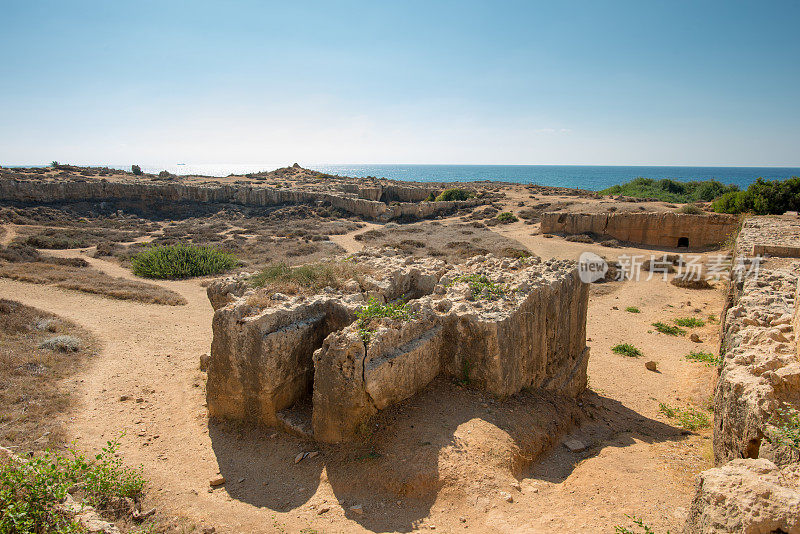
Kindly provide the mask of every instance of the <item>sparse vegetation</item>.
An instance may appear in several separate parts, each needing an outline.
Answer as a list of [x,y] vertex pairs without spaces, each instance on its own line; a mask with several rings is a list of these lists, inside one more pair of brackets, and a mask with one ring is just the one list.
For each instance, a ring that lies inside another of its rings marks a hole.
[[720,362],[720,358],[712,354],[707,352],[697,351],[693,351],[684,357],[688,360],[705,363],[709,365],[718,365]]
[[513,213],[509,212],[501,212],[495,217],[499,222],[503,224],[507,224],[516,222],[519,220]]
[[642,177],[638,177],[632,181],[605,189],[599,192],[605,195],[620,195],[639,198],[651,198],[667,202],[682,203],[689,203],[699,201],[711,201],[727,193],[738,191],[738,187],[734,185],[726,185],[716,180],[682,182],[669,179],[656,180]]
[[293,267],[281,262],[268,265],[263,271],[250,279],[250,284],[254,287],[267,287],[273,291],[278,291],[288,294],[296,294],[308,291],[317,292],[326,287],[341,289],[346,281],[354,279],[360,283],[365,275],[370,273],[370,268],[351,261],[324,261]]
[[504,286],[493,281],[487,276],[483,274],[473,274],[457,277],[452,283],[461,282],[466,282],[469,284],[473,299],[478,300],[482,299],[489,300],[496,300],[505,296],[507,291]]
[[173,291],[153,284],[117,277],[113,277],[92,268],[42,262],[5,263],[0,262],[0,277],[37,284],[52,284],[58,287],[101,295],[122,300],[131,300],[148,303],[171,305],[183,305],[187,302],[181,295]]
[[194,246],[179,244],[177,245],[155,246],[136,254],[131,260],[131,267],[134,274],[147,278],[164,279],[181,279],[222,273],[235,267],[237,263],[235,256],[210,247]]
[[[69,390],[61,386],[63,380],[79,370],[82,362],[94,352],[90,335],[71,323],[43,311],[10,300],[0,299],[0,382],[3,386],[0,390],[0,404],[3,408],[0,427],[0,443],[25,451],[38,450],[59,445],[63,442],[62,422],[59,415],[65,412],[70,404]],[[76,352],[66,353],[39,347],[55,333],[82,340]]]
[[637,313],[635,314],[641,313],[640,309],[638,307],[634,306],[630,306],[625,308],[625,311],[631,313]]
[[138,176],[143,174],[141,169],[139,165],[132,165],[132,172],[133,174]]
[[642,356],[642,352],[634,346],[628,343],[624,343],[613,346],[611,350],[616,354],[617,354],[629,357],[638,357]]
[[[636,526],[638,530],[631,530],[623,526],[619,525],[615,526],[615,534],[655,534],[654,530],[646,524],[644,523],[643,519],[636,517],[638,516],[632,515],[630,516],[626,515]],[[665,534],[670,534],[669,530]]]
[[651,325],[659,332],[664,334],[673,336],[684,335],[686,334],[686,331],[676,326],[669,325],[665,323],[661,322],[656,322]]
[[711,423],[708,414],[692,407],[682,408],[673,408],[664,403],[659,403],[659,411],[667,417],[671,419],[677,419],[681,427],[691,431],[710,427]]
[[358,332],[365,344],[369,343],[374,332],[373,324],[375,320],[384,319],[393,319],[401,322],[405,322],[413,318],[413,313],[411,312],[408,304],[402,301],[397,301],[384,304],[375,299],[371,298],[366,306],[361,307],[356,311]]
[[800,412],[795,410],[783,409],[779,409],[775,420],[773,421],[774,427],[770,434],[770,438],[774,444],[800,449]]
[[0,532],[10,534],[37,534],[43,532],[76,533],[84,531],[59,505],[71,489],[77,500],[116,516],[123,515],[125,508],[120,504],[123,499],[140,500],[145,482],[141,471],[125,467],[117,452],[119,441],[109,441],[99,454],[91,460],[72,450],[70,456],[56,454],[48,451],[28,459],[17,458],[0,461]]
[[679,326],[683,327],[692,328],[702,327],[706,324],[703,320],[693,317],[687,317],[685,318],[680,318],[674,319],[674,323]]

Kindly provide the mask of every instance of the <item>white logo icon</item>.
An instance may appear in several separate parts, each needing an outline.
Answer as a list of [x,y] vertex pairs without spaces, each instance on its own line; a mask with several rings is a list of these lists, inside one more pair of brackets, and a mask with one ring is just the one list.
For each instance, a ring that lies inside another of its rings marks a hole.
[[579,262],[579,276],[582,282],[587,283],[592,283],[597,281],[603,279],[608,271],[608,266],[605,260],[600,256],[591,252],[584,252],[580,255]]

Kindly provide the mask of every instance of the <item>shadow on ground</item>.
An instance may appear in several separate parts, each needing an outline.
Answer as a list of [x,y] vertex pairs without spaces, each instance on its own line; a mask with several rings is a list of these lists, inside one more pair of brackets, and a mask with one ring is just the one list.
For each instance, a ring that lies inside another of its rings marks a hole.
[[[681,430],[644,417],[611,399],[600,397],[591,391],[584,394],[580,402],[544,392],[524,392],[501,401],[477,390],[459,386],[442,378],[411,399],[378,414],[371,424],[372,435],[357,445],[323,446],[266,428],[245,428],[214,421],[208,427],[228,495],[240,501],[281,512],[323,503],[342,506],[347,517],[374,532],[410,532],[428,515],[441,490],[472,495],[497,491],[515,479],[531,476],[532,464],[559,443],[565,435],[582,426],[585,438],[597,444],[613,435],[629,432],[631,444],[634,438],[651,442],[682,439]],[[557,482],[567,478],[576,464],[576,455],[554,462],[554,456],[567,450],[560,446],[545,458],[552,464],[546,479]],[[296,456],[301,452],[320,451],[318,456],[295,463]],[[602,445],[588,448],[580,457],[588,457],[601,451]],[[363,515],[350,511],[350,506],[363,505]]]

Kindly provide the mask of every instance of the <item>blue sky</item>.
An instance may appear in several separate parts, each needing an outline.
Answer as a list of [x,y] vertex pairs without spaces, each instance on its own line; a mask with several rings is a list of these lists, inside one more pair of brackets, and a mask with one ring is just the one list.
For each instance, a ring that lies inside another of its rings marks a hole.
[[673,1],[597,2],[449,2],[415,1],[323,2],[1,1],[2,25],[0,43],[0,165],[61,162],[125,164],[216,163],[402,163],[702,165],[800,166],[800,2]]

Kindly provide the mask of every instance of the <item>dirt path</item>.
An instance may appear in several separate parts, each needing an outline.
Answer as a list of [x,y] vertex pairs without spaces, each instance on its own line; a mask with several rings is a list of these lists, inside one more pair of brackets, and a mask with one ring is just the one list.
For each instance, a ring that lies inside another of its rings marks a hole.
[[365,245],[361,242],[355,240],[355,235],[357,235],[373,229],[379,229],[383,227],[383,225],[365,221],[361,223],[365,226],[353,231],[339,235],[330,235],[330,240],[344,249],[348,253],[352,253],[361,251]]
[[[572,453],[559,445],[520,480],[520,491],[513,490],[513,504],[496,495],[471,497],[471,490],[442,492],[424,506],[410,498],[391,503],[364,495],[364,517],[344,511],[328,478],[336,475],[318,459],[294,465],[295,454],[314,446],[284,435],[245,430],[228,432],[208,425],[204,402],[204,376],[198,369],[199,356],[210,349],[212,309],[198,281],[157,283],[182,294],[189,303],[180,307],[149,305],[0,279],[0,295],[62,315],[91,331],[102,343],[101,353],[73,385],[78,403],[68,431],[81,448],[95,449],[124,431],[121,450],[130,464],[143,464],[159,508],[223,532],[297,532],[310,527],[322,532],[401,531],[436,528],[440,531],[505,532],[611,532],[629,513],[644,517],[658,531],[679,531],[692,493],[692,475],[705,466],[709,431],[687,436],[657,413],[659,403],[701,405],[710,392],[713,369],[683,359],[690,349],[715,352],[714,325],[700,329],[703,345],[654,333],[650,324],[680,316],[718,315],[722,300],[718,291],[689,292],[657,280],[620,285],[617,290],[591,297],[588,330],[592,352],[589,371],[592,390],[586,401],[597,406],[597,418],[573,434],[588,445],[586,452]],[[512,228],[507,231],[545,258],[550,246],[569,256],[586,249],[586,245],[522,235],[531,227]],[[84,256],[93,266],[115,276],[131,277],[129,271],[111,262]],[[630,341],[644,352],[644,358],[627,358],[613,354],[609,347]],[[222,469],[228,479],[225,488],[208,492],[208,480]],[[361,245],[348,234],[333,239],[349,251],[359,250]],[[644,361],[657,360],[660,373],[646,371]],[[639,306],[641,315],[624,311],[626,306]],[[501,431],[486,420],[471,423]],[[322,516],[317,513],[326,505],[332,508]],[[76,255],[76,251],[60,251],[58,255]],[[441,452],[439,463],[449,461]]]

